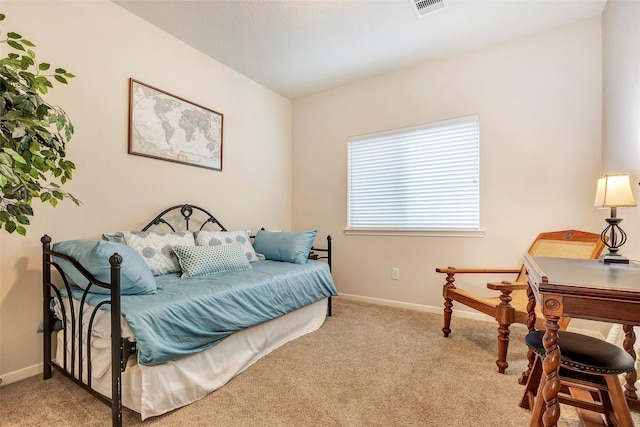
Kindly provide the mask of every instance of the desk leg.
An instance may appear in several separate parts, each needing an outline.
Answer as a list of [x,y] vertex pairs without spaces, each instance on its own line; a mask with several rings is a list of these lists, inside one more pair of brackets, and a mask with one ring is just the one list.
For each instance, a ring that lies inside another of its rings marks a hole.
[[[623,343],[623,347],[636,361],[636,353],[634,349],[636,338],[634,331],[634,327],[631,325],[627,325],[623,325],[623,329],[625,336]],[[624,384],[625,391],[624,393],[627,398],[637,399],[637,389],[635,385],[637,378],[637,374],[636,370],[634,370],[625,374],[625,386]]]
[[559,317],[555,316],[546,315],[546,322],[544,323],[546,330],[543,339],[543,343],[546,350],[546,354],[543,363],[543,369],[546,379],[542,392],[544,400],[546,403],[546,409],[543,418],[543,423],[545,427],[549,427],[556,426],[560,415],[560,409],[557,397],[560,387],[560,381],[558,372],[560,364],[560,349],[558,346],[558,337],[557,332],[559,328],[558,323]]
[[[528,315],[527,322],[528,331],[532,333],[535,329],[535,325],[537,320],[537,316],[535,311],[536,303],[535,296],[530,286],[527,289],[528,302],[527,303],[527,311]],[[519,379],[519,384],[527,384],[528,379],[531,373],[532,368],[534,364],[536,356],[532,349],[529,348],[527,352],[528,365],[526,370],[522,372],[521,376]]]

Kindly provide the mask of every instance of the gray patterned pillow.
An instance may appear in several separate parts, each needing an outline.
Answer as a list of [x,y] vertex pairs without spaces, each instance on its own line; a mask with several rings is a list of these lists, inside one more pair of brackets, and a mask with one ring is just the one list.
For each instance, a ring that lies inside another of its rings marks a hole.
[[198,246],[213,246],[226,245],[234,243],[240,244],[245,255],[248,261],[252,262],[260,260],[253,247],[249,238],[249,232],[245,230],[240,230],[238,231],[200,231],[196,232],[195,244]]
[[190,246],[195,246],[193,234],[189,232],[157,233],[148,232],[123,232],[124,239],[127,246],[139,253],[151,270],[154,276],[162,275],[181,271],[180,264],[173,250],[175,245]]
[[182,278],[194,277],[241,270],[250,269],[251,265],[245,256],[242,246],[237,243],[213,246],[175,246],[173,250],[177,254],[183,273]]
[[124,238],[123,232],[110,232],[108,233],[103,233],[102,236],[102,240],[108,241],[121,244],[126,245]]

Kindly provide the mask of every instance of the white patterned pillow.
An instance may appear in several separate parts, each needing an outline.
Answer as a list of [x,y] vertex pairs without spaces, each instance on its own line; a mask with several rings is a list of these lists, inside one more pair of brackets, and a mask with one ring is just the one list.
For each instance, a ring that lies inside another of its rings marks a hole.
[[242,246],[237,243],[230,244],[213,246],[182,246],[178,245],[174,247],[174,251],[177,255],[183,272],[182,278],[194,277],[234,271],[239,271],[252,268],[244,253]]
[[173,250],[175,245],[190,246],[195,246],[193,234],[189,232],[157,233],[149,232],[123,232],[125,244],[140,254],[151,270],[154,276],[162,275],[181,271],[179,262]]
[[252,262],[260,260],[253,247],[249,238],[249,232],[244,230],[240,230],[238,231],[200,231],[196,232],[195,244],[198,246],[211,246],[226,245],[234,243],[240,244],[246,257],[249,262]]

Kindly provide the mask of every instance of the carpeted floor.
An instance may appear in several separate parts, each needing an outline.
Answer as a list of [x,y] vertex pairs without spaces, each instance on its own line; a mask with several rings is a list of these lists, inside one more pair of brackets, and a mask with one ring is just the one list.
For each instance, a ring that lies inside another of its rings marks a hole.
[[[138,413],[125,409],[123,425],[176,426],[515,426],[528,425],[529,412],[518,407],[523,388],[517,381],[520,373],[526,366],[524,339],[526,329],[519,325],[513,327],[509,358],[510,367],[504,376],[496,372],[496,325],[492,323],[453,318],[451,338],[442,338],[442,316],[415,311],[361,303],[334,298],[334,316],[327,320],[321,329],[289,343],[265,357],[220,389],[194,404],[142,422]],[[60,375],[47,381],[35,377],[0,388],[0,426],[110,426],[110,409]],[[579,425],[573,408],[564,408],[559,426],[572,427]]]

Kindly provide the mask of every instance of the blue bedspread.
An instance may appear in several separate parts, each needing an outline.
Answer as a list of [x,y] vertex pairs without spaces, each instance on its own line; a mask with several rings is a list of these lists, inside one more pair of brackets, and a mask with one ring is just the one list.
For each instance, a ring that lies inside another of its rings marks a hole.
[[[305,265],[273,261],[262,261],[252,262],[252,269],[210,276],[181,279],[178,273],[156,277],[158,293],[153,295],[134,295],[121,297],[122,314],[126,319],[137,340],[139,364],[150,366],[191,355],[214,346],[233,332],[268,321],[337,293],[328,265],[324,262],[309,260]],[[108,297],[100,294],[90,294],[86,302],[94,306]],[[74,296],[79,298],[80,292],[74,291]]]

